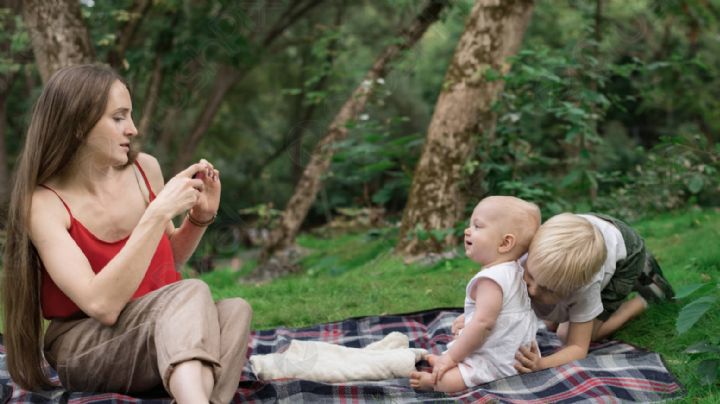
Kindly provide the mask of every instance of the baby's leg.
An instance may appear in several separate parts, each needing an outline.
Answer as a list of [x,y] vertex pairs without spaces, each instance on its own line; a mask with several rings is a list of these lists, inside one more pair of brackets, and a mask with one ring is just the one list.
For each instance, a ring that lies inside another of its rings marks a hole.
[[424,391],[432,391],[434,387],[432,379],[432,373],[416,371],[411,373],[410,378],[410,384],[413,389]]
[[424,359],[427,360],[430,365],[430,366],[434,367],[437,360],[439,356],[434,354],[429,354],[425,356]]
[[467,387],[465,384],[460,371],[457,366],[447,371],[439,381],[435,387],[435,391],[450,393],[461,391],[467,389]]
[[412,372],[410,378],[410,384],[412,388],[423,391],[430,391],[449,392],[449,393],[461,391],[467,388],[463,380],[458,367],[454,367],[445,373],[442,378],[438,381],[437,385],[433,385],[432,373],[426,372]]

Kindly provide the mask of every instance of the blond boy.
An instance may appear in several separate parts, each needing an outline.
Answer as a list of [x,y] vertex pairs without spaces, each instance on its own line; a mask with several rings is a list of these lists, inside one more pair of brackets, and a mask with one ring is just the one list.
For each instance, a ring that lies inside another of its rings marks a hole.
[[[525,267],[525,279],[536,315],[547,322],[550,329],[556,331],[565,344],[560,350],[546,357],[540,357],[535,343],[529,348],[521,347],[516,356],[516,369],[522,373],[563,365],[571,361],[584,358],[587,354],[590,342],[605,338],[645,310],[648,300],[654,301],[670,299],[674,294],[652,255],[646,251],[642,238],[631,228],[621,221],[612,217],[593,213],[580,215],[564,213],[550,219],[539,228],[530,246]],[[638,291],[639,295],[629,300],[625,300],[632,291]]]
[[502,196],[492,196],[483,199],[475,208],[465,233],[465,252],[470,259],[482,265],[482,269],[471,279],[466,288],[465,311],[456,321],[462,325],[453,324],[453,329],[463,329],[442,355],[429,355],[427,359],[433,368],[432,372],[412,372],[410,380],[411,386],[417,389],[454,392],[517,373],[513,366],[515,353],[520,346],[531,344],[535,337],[538,322],[532,311],[526,285],[523,280],[523,268],[517,261],[527,250],[531,240],[540,223],[540,213],[536,205],[514,197]]

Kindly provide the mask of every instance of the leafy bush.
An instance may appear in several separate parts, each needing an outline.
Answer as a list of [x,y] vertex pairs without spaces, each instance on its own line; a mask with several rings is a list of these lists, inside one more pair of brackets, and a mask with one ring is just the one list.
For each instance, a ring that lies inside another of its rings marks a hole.
[[[696,297],[681,309],[676,321],[676,329],[679,335],[689,330],[709,311],[713,308],[717,309],[720,293],[720,286],[713,282],[701,284],[691,284],[678,291],[676,299],[683,299],[692,296]],[[684,352],[701,357],[697,367],[697,372],[700,378],[700,383],[704,385],[711,385],[718,381],[718,371],[720,367],[720,336],[716,335],[708,339],[696,342],[688,347]]]
[[705,137],[698,135],[663,137],[660,143],[647,153],[644,164],[638,165],[626,175],[618,175],[622,184],[605,197],[600,198],[597,205],[600,209],[628,218],[639,217],[641,213],[667,211],[693,203],[708,205],[715,203],[720,195],[720,180],[717,175],[720,168],[720,145],[716,145],[713,151]]

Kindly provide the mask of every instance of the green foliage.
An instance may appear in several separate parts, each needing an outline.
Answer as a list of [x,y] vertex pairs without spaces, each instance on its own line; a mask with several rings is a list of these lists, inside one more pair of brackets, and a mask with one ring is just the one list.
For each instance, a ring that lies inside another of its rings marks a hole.
[[[421,134],[403,134],[397,129],[407,122],[407,117],[393,118],[371,117],[369,113],[360,114],[359,121],[353,123],[347,138],[334,145],[335,151],[330,172],[326,176],[326,188],[329,194],[329,207],[348,206],[352,205],[369,206],[377,205],[386,206],[394,204],[399,207],[403,205],[410,186],[412,173],[418,155],[417,151],[422,143]],[[375,105],[384,103],[382,94],[374,100]],[[355,194],[355,198],[347,199],[348,194]],[[348,190],[363,190],[360,194]]]
[[663,137],[660,143],[647,153],[643,164],[636,166],[626,174],[618,174],[614,179],[618,186],[597,202],[598,207],[607,211],[614,211],[623,217],[636,217],[642,212],[676,209],[689,203],[712,204],[720,195],[720,178],[717,173],[720,168],[720,154],[715,150],[710,149],[706,138],[700,135],[691,136],[671,136]]
[[482,185],[476,190],[478,194],[512,194],[541,203],[548,214],[568,207],[567,198],[576,200],[596,196],[604,175],[598,168],[597,148],[604,142],[598,132],[598,124],[615,98],[603,90],[615,69],[628,67],[609,64],[600,66],[591,47],[571,55],[567,50],[537,47],[523,50],[514,58],[514,67],[505,77],[505,90],[495,108],[498,118],[495,137],[485,137],[478,139],[481,145],[476,156],[478,171],[482,176]]
[[[712,282],[711,283],[688,285],[685,290],[678,293],[677,299],[682,299],[691,296],[696,296],[692,301],[688,303],[683,307],[678,315],[676,322],[676,329],[679,334],[684,334],[694,327],[705,314],[712,309],[717,310],[718,297],[720,296],[720,288],[716,283]],[[718,379],[718,369],[720,369],[720,339],[716,334],[714,337],[696,342],[687,348],[684,352],[698,356],[701,354],[702,358],[698,364],[696,370],[700,378],[700,383],[704,385],[713,385]]]

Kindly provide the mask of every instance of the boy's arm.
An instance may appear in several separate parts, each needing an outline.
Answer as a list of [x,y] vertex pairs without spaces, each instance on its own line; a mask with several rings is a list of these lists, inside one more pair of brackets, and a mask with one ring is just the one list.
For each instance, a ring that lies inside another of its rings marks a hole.
[[435,381],[441,379],[444,373],[455,366],[484,343],[494,326],[502,307],[503,293],[501,287],[493,280],[486,278],[479,278],[475,285],[475,311],[472,318],[464,328],[463,332],[455,341],[445,354],[441,355],[433,368],[433,376]]
[[515,367],[521,374],[563,365],[575,360],[584,359],[587,354],[592,335],[593,327],[593,320],[589,321],[580,323],[570,322],[568,331],[567,342],[563,348],[549,356],[540,358],[534,345],[531,349],[521,346],[516,356],[517,361]]

